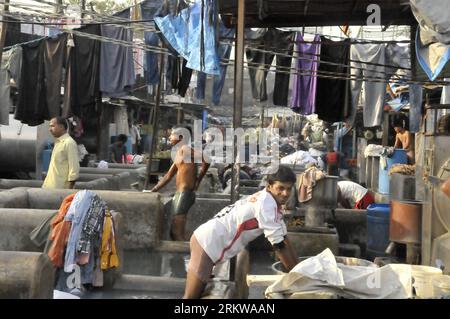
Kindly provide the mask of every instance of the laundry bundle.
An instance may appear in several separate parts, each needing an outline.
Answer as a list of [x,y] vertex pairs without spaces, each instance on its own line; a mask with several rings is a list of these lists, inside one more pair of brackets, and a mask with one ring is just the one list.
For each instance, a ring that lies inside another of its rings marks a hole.
[[[114,268],[119,267],[119,259],[117,254],[114,221],[112,214],[103,200],[93,192],[88,190],[84,190],[74,194],[67,196],[63,201],[58,212],[51,221],[49,239],[51,243],[48,252],[48,256],[55,267],[59,268],[59,280],[57,285],[66,285],[66,277],[75,272],[80,274],[80,284],[90,284],[96,287],[103,287],[103,271]],[[64,291],[65,287],[57,289]]]

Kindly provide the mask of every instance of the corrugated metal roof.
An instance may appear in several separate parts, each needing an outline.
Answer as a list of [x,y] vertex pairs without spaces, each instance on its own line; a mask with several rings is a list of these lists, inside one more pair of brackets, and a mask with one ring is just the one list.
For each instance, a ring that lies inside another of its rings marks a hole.
[[[409,1],[403,0],[245,0],[246,6],[246,27],[253,27],[325,26],[346,25],[366,25],[370,12],[368,14],[367,9],[370,4],[374,4],[379,5],[381,13],[381,25],[404,25],[417,24],[410,9]],[[237,14],[237,10],[238,0],[220,1],[220,12],[224,20],[227,25],[233,24]]]

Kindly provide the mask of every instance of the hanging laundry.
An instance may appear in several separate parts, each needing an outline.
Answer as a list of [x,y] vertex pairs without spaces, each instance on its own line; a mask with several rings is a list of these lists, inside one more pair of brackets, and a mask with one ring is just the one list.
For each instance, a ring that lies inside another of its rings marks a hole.
[[359,99],[363,83],[364,83],[364,99],[365,103],[363,111],[364,127],[372,127],[381,125],[384,106],[387,82],[385,79],[385,71],[386,57],[385,52],[386,46],[383,44],[353,44],[350,51],[351,59],[351,70],[352,110],[347,122],[352,123],[354,122]]
[[48,252],[48,256],[55,267],[63,267],[64,262],[63,261],[64,251],[69,237],[71,226],[71,222],[64,219],[70,207],[75,196],[75,194],[71,194],[64,199],[62,203],[56,216],[52,219],[51,224],[50,240],[51,242],[50,248]]
[[187,67],[187,61],[183,58],[182,71],[181,76],[178,85],[178,92],[181,97],[185,97],[188,88],[191,81],[192,73],[193,70]]
[[67,34],[64,34],[57,37],[45,39],[44,63],[45,69],[46,95],[49,118],[60,116],[61,112],[61,90],[63,70],[63,66],[65,62],[65,56],[67,49]]
[[[333,78],[327,78],[319,77],[317,80],[316,107],[316,113],[321,120],[332,123],[342,121],[350,115],[351,99],[350,85],[349,80],[344,77],[349,77],[350,71],[349,65],[350,53],[350,40],[338,41],[333,41],[321,36],[321,45],[320,60],[318,72],[322,74],[337,74],[345,79]],[[321,63],[323,62],[330,62],[335,64]]]
[[[219,59],[221,59],[222,63],[220,67],[220,75],[213,76],[213,82],[212,103],[215,105],[219,105],[220,103],[222,91],[224,86],[226,77],[228,62],[230,58],[232,47],[231,43],[221,43],[219,44],[218,53]],[[200,100],[205,100],[206,73],[200,72],[199,71],[197,79],[197,85],[196,98]],[[226,38],[233,39],[235,34],[235,28],[230,29],[226,28],[222,21],[220,19],[219,26],[219,38],[223,40],[220,41],[226,42]]]
[[412,84],[409,88],[410,109],[409,112],[409,131],[412,133],[416,133],[420,132],[420,128],[422,117],[423,90],[423,86],[416,84]]
[[[100,52],[100,42],[97,40],[89,39],[85,37],[74,35],[72,42],[69,37],[67,42],[68,48],[66,67],[66,77],[64,94],[63,117],[70,117],[74,115],[82,117],[82,107],[95,103],[96,99],[99,95],[99,74]],[[82,27],[79,31],[95,35],[100,35],[100,27],[97,25]]]
[[256,31],[250,30],[246,30],[246,39],[254,41],[253,47],[259,50],[246,49],[246,57],[248,65],[248,70],[252,91],[253,99],[262,102],[267,100],[267,96],[266,79],[268,71],[266,65],[270,65],[273,57],[265,52],[259,51],[265,49],[265,36],[268,31],[267,29],[257,29]]
[[187,60],[186,66],[191,69],[214,75],[220,75],[220,62],[217,54],[216,31],[216,24],[217,14],[214,0],[197,1],[189,7],[183,10],[177,15],[170,14],[164,17],[155,17],[154,20],[165,38],[178,53],[180,55]]
[[325,174],[317,167],[314,166],[309,168],[303,173],[299,176],[297,184],[298,194],[298,199],[300,203],[305,203],[312,199],[313,195],[313,189],[316,185],[318,181],[325,178]]
[[[158,53],[146,51],[145,53],[146,67],[146,83],[150,85],[155,85],[159,83],[159,70],[158,63],[159,55]],[[156,14],[162,11],[162,0],[148,0],[141,3],[141,8],[142,16],[143,20],[153,20]],[[159,47],[160,39],[157,33],[153,32],[145,31],[144,34],[144,41],[146,45],[155,47],[155,51]],[[153,23],[148,22],[144,22],[145,27],[153,27]]]
[[25,124],[32,126],[36,126],[44,122],[45,119],[48,119],[48,109],[46,101],[46,88],[44,78],[45,74],[44,59],[45,42],[42,40],[22,45],[22,62],[21,79],[19,89],[18,101],[16,109],[15,118]]
[[294,45],[295,33],[293,32],[276,32],[274,40],[272,43],[272,47],[269,51],[275,48],[276,54],[276,71],[274,88],[273,95],[273,101],[274,105],[284,106],[288,106],[289,85],[291,72],[292,58]]
[[10,98],[10,75],[8,70],[1,63],[0,68],[0,125],[9,125]]
[[386,78],[388,79],[392,77],[400,68],[404,68],[402,69],[402,77],[411,77],[411,73],[410,70],[403,70],[404,69],[411,69],[411,52],[409,44],[405,45],[402,45],[394,43],[388,43],[385,50],[386,60]]
[[70,235],[69,235],[66,249],[64,267],[64,272],[71,273],[74,269],[75,264],[76,266],[77,250],[77,245],[80,238],[85,218],[91,206],[92,201],[97,195],[93,192],[88,190],[84,190],[78,192],[73,199],[69,209],[64,219],[66,221],[70,221],[71,223]]
[[20,46],[16,46],[5,52],[4,53],[3,51],[2,62],[6,68],[9,72],[16,85],[17,89],[19,87],[21,78],[22,62],[22,47]]
[[433,81],[440,75],[450,58],[450,26],[449,11],[442,8],[448,8],[448,0],[442,0],[428,1],[422,0],[410,0],[411,10],[419,24],[419,28],[416,36],[416,53],[419,63],[431,81]]
[[[104,97],[117,97],[126,96],[135,83],[135,73],[133,59],[133,52],[131,47],[127,47],[120,45],[107,42],[101,42],[100,69],[100,90]],[[128,42],[133,42],[133,35],[131,30],[119,27],[108,25],[101,25],[101,36]],[[129,19],[130,11],[129,9],[123,12],[123,16]]]
[[77,262],[80,266],[89,263],[90,256],[94,254],[93,247],[91,247],[93,241],[100,241],[101,230],[103,229],[103,222],[105,215],[105,203],[98,197],[94,197],[84,219],[84,220],[79,240],[76,247],[77,258]]
[[182,76],[182,72],[183,64],[184,59],[177,56],[176,52],[172,52],[170,48],[168,51],[172,53],[166,57],[167,66],[166,69],[166,89],[168,94],[172,94],[172,90],[178,90],[180,80]]
[[[319,35],[315,35],[313,42],[315,43],[304,43],[304,37],[299,33],[297,33],[296,40],[296,49],[297,53],[296,68],[297,73],[294,76],[294,82],[292,90],[291,108],[296,112],[305,115],[313,114],[315,110],[317,79],[318,62],[321,48],[321,39]],[[307,73],[304,75],[300,73]]]
[[119,267],[119,258],[117,254],[116,242],[115,235],[115,230],[114,221],[112,217],[111,213],[108,209],[104,218],[102,239],[101,256],[101,270],[105,270]]
[[246,37],[251,40],[257,40],[255,44],[251,44],[246,51],[246,56],[249,69],[249,73],[252,90],[253,98],[261,102],[267,101],[267,75],[275,57],[276,57],[276,71],[273,95],[273,103],[276,105],[286,106],[289,92],[290,71],[292,59],[293,44],[295,33],[291,32],[286,32],[275,29],[260,29],[255,31],[246,31]]

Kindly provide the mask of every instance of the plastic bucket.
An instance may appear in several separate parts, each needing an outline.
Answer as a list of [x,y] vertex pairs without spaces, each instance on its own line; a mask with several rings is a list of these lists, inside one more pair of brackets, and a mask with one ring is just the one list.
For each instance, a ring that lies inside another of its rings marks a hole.
[[376,257],[381,257],[385,256],[385,251],[389,244],[390,216],[390,204],[371,204],[367,209],[367,258],[372,260]]
[[391,168],[395,164],[407,164],[407,159],[408,161],[407,155],[405,150],[401,149],[396,149],[391,157],[386,158],[387,165],[383,170],[382,165],[382,161],[380,160],[378,192],[382,194],[389,194],[389,176],[388,174]]
[[440,298],[443,297],[449,297],[450,295],[450,276],[442,275],[443,276],[438,276],[434,277],[432,281],[433,287],[433,291],[434,297]]
[[433,267],[425,266],[412,265],[412,272],[413,286],[415,290],[416,296],[423,299],[429,299],[435,297],[433,290],[433,278],[442,276],[442,270],[438,268]]

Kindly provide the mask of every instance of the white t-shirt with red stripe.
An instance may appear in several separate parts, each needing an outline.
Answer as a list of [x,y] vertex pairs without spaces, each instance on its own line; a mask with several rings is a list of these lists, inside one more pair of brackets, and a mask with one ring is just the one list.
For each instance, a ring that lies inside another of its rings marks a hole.
[[366,195],[368,190],[362,186],[354,182],[348,181],[339,181],[337,184],[340,189],[343,198],[349,201],[349,202],[352,208],[353,207]]
[[271,194],[265,190],[265,189],[224,208],[212,219],[198,227],[195,231],[194,234],[198,242],[215,264],[233,257],[239,253],[247,244],[263,234],[269,241],[272,245],[281,243],[286,235],[287,230],[279,208],[275,200]]

